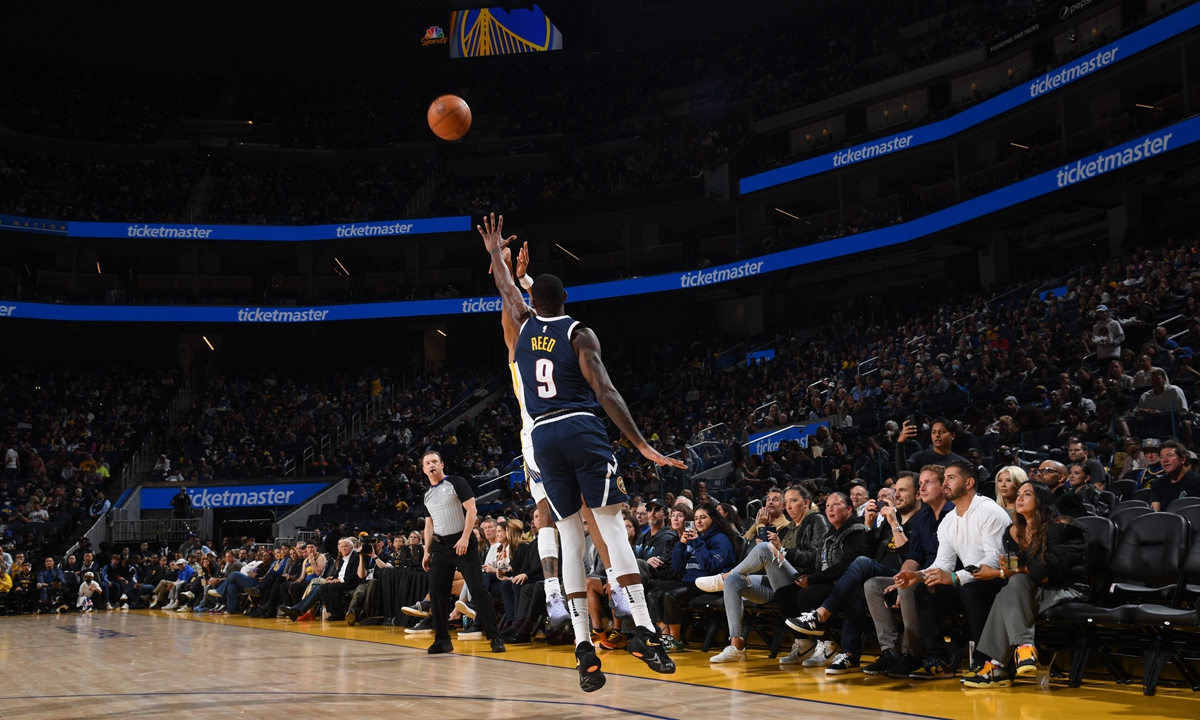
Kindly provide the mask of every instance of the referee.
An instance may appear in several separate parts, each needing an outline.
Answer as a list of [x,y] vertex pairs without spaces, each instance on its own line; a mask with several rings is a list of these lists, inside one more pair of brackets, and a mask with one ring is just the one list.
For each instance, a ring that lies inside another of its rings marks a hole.
[[483,588],[482,565],[473,531],[477,515],[474,492],[462,477],[444,475],[444,462],[439,452],[430,450],[422,456],[422,467],[432,485],[423,498],[427,514],[424,530],[425,547],[422,565],[429,574],[431,613],[435,630],[434,643],[427,649],[430,654],[448,653],[453,651],[448,625],[450,594],[456,569],[461,573],[472,597],[477,599],[477,620],[490,641],[492,652],[504,652],[506,648],[499,635],[491,595]]

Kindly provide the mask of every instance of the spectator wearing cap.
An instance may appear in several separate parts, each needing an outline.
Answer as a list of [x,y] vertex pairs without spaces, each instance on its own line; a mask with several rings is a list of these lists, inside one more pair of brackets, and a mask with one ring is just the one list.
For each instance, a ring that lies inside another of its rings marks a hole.
[[1200,477],[1188,467],[1188,451],[1182,444],[1174,440],[1163,441],[1160,456],[1164,475],[1156,480],[1152,486],[1153,495],[1152,506],[1158,512],[1167,510],[1171,503],[1184,497],[1200,497]]
[[1108,306],[1101,304],[1096,309],[1096,321],[1093,328],[1093,338],[1096,348],[1096,357],[1098,361],[1106,361],[1112,358],[1120,359],[1121,355],[1121,345],[1125,339],[1125,334],[1119,321],[1110,318]]
[[637,536],[634,549],[643,581],[658,579],[658,569],[670,565],[674,548],[679,537],[677,532],[669,526],[667,515],[668,511],[663,502],[655,498],[645,503],[649,520],[647,530]]
[[1176,382],[1181,380],[1200,377],[1200,371],[1193,366],[1193,350],[1189,347],[1181,347],[1177,352],[1177,363],[1175,377]]
[[83,574],[83,578],[78,590],[77,603],[77,607],[80,611],[85,613],[94,611],[94,605],[103,595],[103,591],[100,585],[95,578],[95,572],[88,571]]
[[1138,484],[1139,489],[1152,487],[1154,482],[1165,474],[1161,464],[1160,452],[1162,445],[1161,441],[1155,438],[1148,438],[1141,443],[1141,450],[1145,460],[1145,465],[1133,470],[1130,479],[1134,479]]

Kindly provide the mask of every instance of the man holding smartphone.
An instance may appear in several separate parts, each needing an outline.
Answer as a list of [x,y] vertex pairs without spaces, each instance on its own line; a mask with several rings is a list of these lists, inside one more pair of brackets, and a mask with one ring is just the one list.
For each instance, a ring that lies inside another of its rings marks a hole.
[[773,487],[768,490],[764,500],[764,504],[757,514],[755,522],[744,534],[744,540],[755,544],[766,542],[768,538],[768,533],[777,533],[792,523],[784,513],[784,499],[782,491],[777,487]]
[[906,457],[904,449],[907,442],[917,436],[918,426],[913,417],[905,421],[897,440],[896,465],[897,472],[904,471],[918,472],[924,467],[930,465],[947,466],[955,462],[968,462],[967,459],[951,451],[956,431],[954,425],[944,417],[935,417],[930,424],[930,435],[932,443],[930,448]]

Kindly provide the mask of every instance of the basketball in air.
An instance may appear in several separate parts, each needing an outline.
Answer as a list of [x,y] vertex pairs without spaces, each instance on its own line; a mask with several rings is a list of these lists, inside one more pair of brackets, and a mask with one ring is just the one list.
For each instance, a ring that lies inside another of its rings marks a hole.
[[472,116],[470,108],[462,98],[454,95],[444,95],[437,98],[430,106],[427,113],[428,124],[433,132],[441,139],[451,141],[460,139],[469,131],[472,121]]

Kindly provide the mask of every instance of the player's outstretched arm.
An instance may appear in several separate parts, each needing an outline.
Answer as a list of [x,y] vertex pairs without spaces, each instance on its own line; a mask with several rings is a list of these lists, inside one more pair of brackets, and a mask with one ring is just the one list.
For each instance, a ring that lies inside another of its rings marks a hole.
[[503,215],[498,217],[494,213],[483,218],[483,224],[476,227],[483,238],[485,247],[491,255],[492,275],[502,298],[503,311],[518,324],[523,323],[530,314],[520,290],[513,281],[512,272],[504,255],[503,251],[517,236],[504,238],[502,234]]
[[682,469],[686,467],[682,461],[665,457],[651,446],[644,438],[637,427],[622,397],[613,385],[601,358],[601,350],[597,335],[589,328],[580,326],[571,339],[577,355],[582,373],[596,395],[603,408],[625,437],[631,441],[645,457],[659,465],[668,465]]

